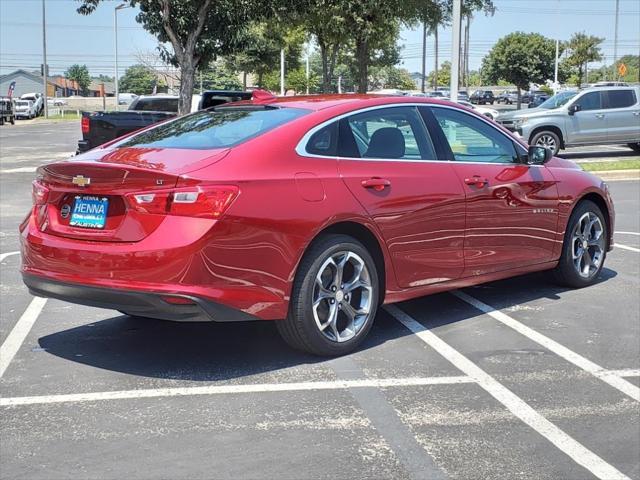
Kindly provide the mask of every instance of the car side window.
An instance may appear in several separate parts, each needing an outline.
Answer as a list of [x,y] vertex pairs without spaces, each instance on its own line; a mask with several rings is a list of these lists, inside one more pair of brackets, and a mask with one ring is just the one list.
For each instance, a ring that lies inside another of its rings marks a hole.
[[467,113],[447,108],[432,107],[432,111],[450,147],[456,161],[491,163],[518,163],[518,156],[513,142],[506,136],[483,121]]
[[[415,107],[388,107],[356,114],[347,118],[347,124],[356,146],[359,158],[394,159],[416,160],[436,158],[432,142],[428,137],[422,120]],[[341,151],[340,156],[354,156],[355,152],[348,155]]]
[[306,152],[313,155],[332,156],[337,156],[337,150],[338,122],[334,122],[322,128],[313,134],[307,143],[306,148]]
[[589,92],[584,95],[575,101],[575,105],[580,105],[580,110],[583,111],[602,109],[601,92]]
[[608,101],[607,108],[613,109],[616,108],[623,108],[632,106],[636,104],[636,98],[634,90],[608,90],[607,93]]

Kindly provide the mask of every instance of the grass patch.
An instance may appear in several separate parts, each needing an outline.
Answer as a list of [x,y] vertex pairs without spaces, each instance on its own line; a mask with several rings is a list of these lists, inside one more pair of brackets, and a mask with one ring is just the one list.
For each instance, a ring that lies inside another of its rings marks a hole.
[[640,169],[640,157],[634,157],[632,158],[628,158],[623,160],[619,160],[607,162],[589,162],[581,163],[580,166],[586,171],[593,171],[591,172],[614,170],[625,170]]

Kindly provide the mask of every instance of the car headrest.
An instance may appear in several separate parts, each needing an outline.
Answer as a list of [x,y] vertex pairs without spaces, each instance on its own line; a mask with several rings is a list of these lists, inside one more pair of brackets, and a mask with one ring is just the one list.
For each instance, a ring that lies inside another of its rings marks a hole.
[[367,151],[363,155],[364,158],[402,158],[405,154],[405,142],[403,134],[398,128],[392,127],[384,127],[375,131],[371,137]]

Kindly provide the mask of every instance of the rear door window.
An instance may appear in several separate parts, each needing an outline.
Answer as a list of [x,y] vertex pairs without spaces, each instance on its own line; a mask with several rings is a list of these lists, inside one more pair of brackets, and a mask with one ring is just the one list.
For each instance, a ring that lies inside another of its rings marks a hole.
[[607,91],[608,103],[606,107],[612,109],[617,108],[621,108],[630,107],[636,104],[636,99],[635,92],[630,89],[628,90],[611,90]]
[[283,108],[256,106],[244,107],[220,107],[184,116],[142,132],[116,145],[118,147],[168,148],[190,149],[210,149],[231,147],[293,120],[307,114],[309,110],[294,108]]
[[433,146],[427,134],[422,120],[415,107],[388,107],[369,111],[352,115],[347,118],[347,124],[358,151],[341,152],[341,156],[356,156],[360,158],[399,159],[411,160],[436,159]]
[[138,99],[131,104],[130,110],[141,111],[160,111],[177,113],[178,109],[178,98],[167,98],[157,97],[155,98]]

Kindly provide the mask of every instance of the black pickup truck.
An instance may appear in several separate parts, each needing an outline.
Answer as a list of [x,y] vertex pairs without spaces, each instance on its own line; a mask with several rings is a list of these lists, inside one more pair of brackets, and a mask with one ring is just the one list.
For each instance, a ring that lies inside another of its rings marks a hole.
[[[83,138],[78,141],[77,153],[82,153],[119,137],[163,120],[176,116],[178,109],[178,96],[157,95],[159,96],[141,96],[136,98],[126,111],[82,112],[81,127]],[[220,90],[203,92],[197,106],[197,111],[225,103],[251,99],[253,92]]]

